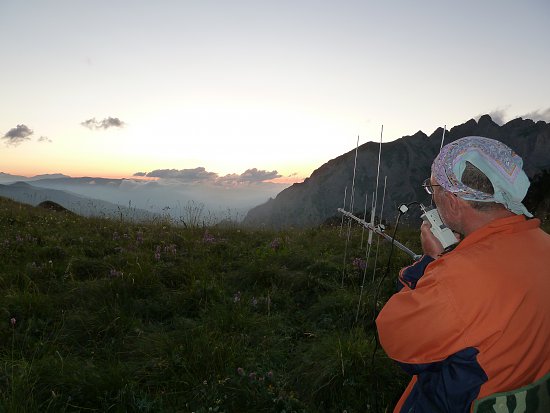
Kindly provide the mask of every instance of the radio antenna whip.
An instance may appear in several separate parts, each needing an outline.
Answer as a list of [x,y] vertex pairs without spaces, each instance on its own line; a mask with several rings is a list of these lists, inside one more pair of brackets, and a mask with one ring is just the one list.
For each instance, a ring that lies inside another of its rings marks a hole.
[[440,152],[442,148],[444,143],[445,133],[446,129],[446,125],[444,125],[442,138],[440,148]]
[[[375,212],[377,204],[378,193],[379,181],[379,177],[381,158],[382,141],[383,131],[383,124],[381,127],[380,142],[378,158],[377,173],[376,183],[376,187],[374,201],[374,206],[371,212],[371,226],[373,226],[374,228]],[[368,240],[369,246],[372,242],[372,238],[374,232],[370,231]]]
[[359,140],[359,136],[358,134],[355,152],[354,165],[352,183],[351,199],[350,206],[350,212],[354,213],[353,212],[354,208],[354,203],[355,183],[356,174],[357,160],[358,152]]
[[[366,257],[365,262],[365,266],[363,269],[362,281],[361,281],[359,298],[355,321],[357,322],[359,314],[359,310],[361,305],[362,298],[368,265],[370,258],[370,254],[372,246],[372,238],[367,246]],[[363,218],[363,227],[369,229],[369,238],[371,238],[374,230],[372,223],[367,223]],[[374,200],[375,196],[374,191],[371,202],[371,210],[375,210],[374,204]],[[350,217],[361,223],[361,221],[352,215]]]
[[[384,181],[384,187],[382,201],[379,220],[380,218],[380,225],[382,229],[383,227],[382,222],[384,207],[386,191],[387,181],[387,176],[385,176]],[[379,254],[380,238],[378,238],[377,241],[375,259],[373,269],[372,282],[374,282],[376,274],[378,256]]]
[[381,126],[380,140],[377,169],[376,186],[374,195],[373,204],[371,211],[371,216],[370,227],[373,228],[369,231],[367,252],[366,263],[363,273],[362,281],[361,283],[359,300],[356,315],[356,322],[357,322],[365,283],[366,275],[372,244],[373,231],[375,218],[375,210],[376,212],[378,194],[380,169],[381,159],[382,141],[383,137],[383,123]]
[[384,179],[384,186],[382,202],[380,214],[380,221],[382,221],[382,219],[384,208],[386,192],[387,182],[387,174]]
[[[359,136],[358,134],[355,152],[354,165],[353,171],[352,186],[350,201],[350,210],[353,214],[354,202],[355,181],[357,162],[357,158],[359,142]],[[341,285],[343,288],[344,282],[346,265],[348,245],[350,240],[351,234],[351,230],[352,222],[350,218],[348,221],[348,228],[345,246],[342,273]]]
[[[363,220],[366,220],[367,209],[368,193],[367,191],[365,194],[365,205],[364,209]],[[362,232],[360,248],[362,251],[363,247],[364,235],[365,228],[363,225]]]
[[[346,185],[344,193],[344,196],[343,207],[341,208],[345,209],[345,206],[347,194],[347,185]],[[342,215],[342,217],[340,229],[340,237],[342,234],[342,232],[344,220],[344,215]]]

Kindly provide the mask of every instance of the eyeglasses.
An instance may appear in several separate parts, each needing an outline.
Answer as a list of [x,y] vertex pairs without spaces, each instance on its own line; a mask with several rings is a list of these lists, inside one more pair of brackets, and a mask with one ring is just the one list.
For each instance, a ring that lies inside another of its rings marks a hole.
[[442,185],[435,184],[431,184],[430,178],[427,179],[423,181],[422,186],[428,194],[433,195],[434,193],[434,189],[432,188],[436,186],[440,186]]

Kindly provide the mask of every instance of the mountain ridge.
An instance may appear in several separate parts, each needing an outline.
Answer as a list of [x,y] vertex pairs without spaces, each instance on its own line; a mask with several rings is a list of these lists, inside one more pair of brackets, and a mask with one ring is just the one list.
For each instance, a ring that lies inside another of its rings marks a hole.
[[102,200],[90,198],[74,193],[57,189],[45,188],[36,187],[27,182],[20,181],[7,185],[0,184],[0,196],[22,203],[34,206],[37,206],[46,202],[54,203],[78,215],[89,217],[96,216],[101,217],[120,218],[121,216],[131,221],[150,220],[158,217],[158,215],[142,209],[126,207]]
[[[399,204],[415,201],[430,203],[429,197],[423,190],[420,183],[430,175],[431,163],[439,151],[444,128],[438,128],[429,135],[421,131],[390,142],[382,143],[378,192],[375,191],[380,143],[367,142],[357,147],[357,164],[355,180],[355,189],[352,196],[351,189],[355,156],[355,148],[327,162],[314,170],[310,177],[285,189],[274,198],[250,210],[243,220],[244,225],[276,228],[295,227],[305,227],[318,225],[337,214],[337,208],[344,206],[355,211],[371,210],[373,199],[377,199],[377,214],[385,217],[396,212]],[[445,133],[445,144],[466,136],[478,135],[496,139],[508,145],[524,159],[524,169],[530,178],[550,168],[550,125],[543,121],[535,122],[529,119],[516,118],[500,126],[494,122],[489,115],[482,115],[478,121],[471,119],[464,123],[453,127]],[[387,177],[387,194],[383,196],[384,182]],[[381,205],[381,200],[385,200],[385,205]]]

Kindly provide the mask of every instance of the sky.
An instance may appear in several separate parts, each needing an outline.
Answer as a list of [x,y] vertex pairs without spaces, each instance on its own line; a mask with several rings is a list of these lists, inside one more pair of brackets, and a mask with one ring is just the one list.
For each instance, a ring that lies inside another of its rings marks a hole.
[[51,173],[116,178],[138,176],[178,178],[195,174],[255,181],[299,182],[329,160],[355,148],[356,142],[379,141],[387,142],[421,130],[428,134],[445,125],[449,128],[489,112],[498,124],[519,117],[550,121],[550,3],[546,0],[407,1],[241,0],[227,1],[115,0],[0,0],[0,172],[28,176]]

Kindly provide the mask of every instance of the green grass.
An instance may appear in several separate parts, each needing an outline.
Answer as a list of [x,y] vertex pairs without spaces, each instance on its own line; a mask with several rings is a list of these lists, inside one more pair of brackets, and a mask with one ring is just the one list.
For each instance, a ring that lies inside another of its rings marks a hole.
[[[119,220],[93,219],[29,207],[0,198],[0,412],[344,412],[389,412],[408,380],[376,345],[372,322],[375,297],[378,309],[393,291],[396,271],[410,260],[396,250],[379,296],[374,293],[388,261],[388,244],[380,243],[376,279],[372,283],[373,251],[358,311],[363,271],[353,266],[354,258],[365,258],[365,251],[360,249],[361,231],[355,228],[344,259],[345,239],[338,226],[302,230],[272,231],[243,229],[236,225],[221,227],[175,226],[163,221],[139,224]],[[419,250],[416,230],[403,237],[413,249]]]
[[[246,229],[234,224],[222,227],[176,226],[164,221],[137,224],[122,220],[92,219],[30,207],[0,197],[0,412],[389,412],[409,380],[376,344],[373,315],[393,292],[397,271],[411,260],[397,249],[389,260],[388,243],[374,241],[366,272],[356,265],[366,258],[365,248],[360,248],[362,231],[355,226],[346,249],[346,229],[328,226],[304,230],[271,231]],[[420,251],[418,229],[401,228],[398,239],[415,251]],[[542,226],[548,232],[548,220]]]

